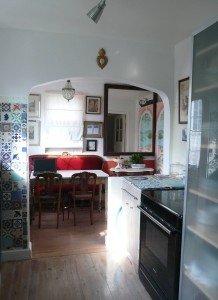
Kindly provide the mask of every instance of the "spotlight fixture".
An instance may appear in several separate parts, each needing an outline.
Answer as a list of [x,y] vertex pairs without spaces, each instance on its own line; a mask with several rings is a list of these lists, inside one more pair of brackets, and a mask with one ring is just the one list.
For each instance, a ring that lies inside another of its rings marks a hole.
[[73,99],[75,93],[75,89],[73,88],[72,87],[70,80],[67,80],[65,87],[62,90],[62,94],[65,99],[69,101],[69,100]]
[[91,19],[97,24],[101,16],[106,5],[106,0],[101,0],[98,4],[91,9],[87,14],[87,16]]

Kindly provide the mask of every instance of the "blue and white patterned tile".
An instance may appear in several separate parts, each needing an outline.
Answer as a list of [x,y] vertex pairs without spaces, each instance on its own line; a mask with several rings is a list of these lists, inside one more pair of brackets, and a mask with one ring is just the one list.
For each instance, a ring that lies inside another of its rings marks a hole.
[[11,169],[11,163],[2,163],[2,170],[6,170],[10,171]]
[[2,112],[10,112],[11,110],[11,103],[2,103]]
[[13,228],[16,228],[14,229],[18,228],[22,228],[22,220],[20,219],[14,219],[13,222]]
[[11,161],[11,152],[7,152],[5,153],[1,153],[1,158],[2,162],[6,163],[10,163]]
[[7,210],[11,210],[12,208],[12,201],[6,201],[2,200],[2,209],[3,211]]
[[20,112],[21,110],[21,103],[12,103],[11,106],[11,111],[14,112]]
[[22,141],[26,141],[27,139],[27,128],[23,127],[22,126],[21,133],[22,137]]
[[21,191],[21,186],[19,181],[13,181],[12,184],[12,190],[15,191]]
[[15,210],[23,209],[22,208],[22,202],[20,201],[12,201],[12,208],[10,209]]
[[2,195],[3,201],[11,201],[11,192],[3,192]]
[[16,248],[23,248],[23,243],[22,234],[21,237],[17,238],[17,237],[13,239],[13,247]]
[[22,208],[23,212],[25,210],[27,210],[27,203],[26,198],[23,202],[22,200]]
[[12,142],[12,136],[11,132],[2,132],[1,135],[1,142]]
[[2,142],[2,145],[1,152],[11,152],[11,143],[9,142]]
[[23,112],[21,115],[21,123],[22,123],[26,124],[27,122],[27,113]]
[[21,133],[12,133],[12,141],[15,142],[21,142],[22,140],[22,138]]
[[12,220],[14,215],[14,212],[12,210],[8,210],[6,211],[2,211],[2,220]]
[[2,225],[3,228],[5,229],[9,229],[13,228],[13,221],[11,220],[3,220]]
[[12,123],[21,123],[22,117],[22,113],[12,113],[11,119],[12,121]]
[[1,118],[2,122],[11,123],[12,117],[12,116],[11,112],[2,112],[1,114]]
[[22,112],[26,112],[27,114],[27,104],[21,104],[21,108]]
[[12,191],[12,182],[8,182],[10,181],[6,182],[8,181],[4,182],[2,180],[2,191],[4,192],[8,192]]
[[12,123],[12,128],[11,129],[13,135],[13,133],[17,133],[21,134],[21,123]]
[[27,212],[22,212],[22,214],[23,222],[27,222],[27,216],[28,218]]
[[7,230],[2,230],[2,236],[3,234],[2,241],[2,249],[9,250],[13,248],[13,238],[11,234],[9,233],[13,232],[13,229],[12,228]]
[[20,190],[16,191],[12,191],[11,194],[11,200],[14,201],[21,201],[21,195],[22,195]]
[[11,123],[9,122],[2,122],[1,131],[4,132],[11,132]]
[[15,210],[13,211],[14,213],[13,219],[20,219],[21,221],[22,217],[22,210]]

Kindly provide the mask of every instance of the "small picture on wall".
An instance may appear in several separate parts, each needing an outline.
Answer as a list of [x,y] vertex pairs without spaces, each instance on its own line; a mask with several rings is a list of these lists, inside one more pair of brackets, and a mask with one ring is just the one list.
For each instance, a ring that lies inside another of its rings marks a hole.
[[187,129],[186,128],[182,130],[182,141],[187,141]]
[[40,145],[40,121],[33,120],[29,120],[28,129],[28,135],[29,141],[29,145]]
[[87,96],[86,99],[86,114],[100,114],[101,112],[101,97],[89,96]]
[[38,118],[40,117],[40,106],[41,96],[38,94],[30,94],[29,97],[29,104],[28,102],[29,106],[29,117]]
[[97,140],[87,140],[86,150],[89,151],[97,151]]
[[102,138],[103,136],[103,124],[104,123],[100,122],[84,121],[84,137],[93,138]]

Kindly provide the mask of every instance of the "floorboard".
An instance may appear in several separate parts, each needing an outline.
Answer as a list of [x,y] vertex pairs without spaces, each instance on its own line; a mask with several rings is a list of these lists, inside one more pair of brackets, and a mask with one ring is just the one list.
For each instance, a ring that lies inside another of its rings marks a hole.
[[2,264],[1,299],[8,300],[118,300],[152,300],[141,283],[135,270],[135,267],[126,255],[120,256],[120,253],[107,251],[105,245],[106,224],[104,210],[101,213],[95,212],[94,220],[94,225],[90,225],[88,211],[81,209],[77,227],[73,225],[73,220],[72,216],[64,221],[60,220],[60,228],[56,229],[55,213],[44,213],[42,220],[42,227],[38,230],[37,223],[38,219],[36,215],[31,227],[31,239],[33,247],[33,260],[9,262]]
[[50,212],[44,212],[42,219],[41,229],[38,229],[38,219],[37,212],[31,226],[31,237],[33,258],[79,254],[84,253],[89,253],[106,251],[105,244],[105,239],[107,223],[106,222],[104,209],[99,213],[96,209],[94,212],[94,224],[90,225],[89,211],[85,208],[80,208],[77,213],[77,226],[74,226],[73,221],[73,216],[71,213],[69,220],[66,213],[64,222],[61,215],[59,229],[56,229],[56,225],[55,214]]

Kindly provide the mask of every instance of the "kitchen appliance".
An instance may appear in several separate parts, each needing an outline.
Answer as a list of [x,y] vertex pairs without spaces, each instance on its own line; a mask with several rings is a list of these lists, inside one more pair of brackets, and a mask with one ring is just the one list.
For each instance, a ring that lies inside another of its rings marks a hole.
[[141,205],[137,207],[140,209],[140,235],[139,258],[139,277],[146,289],[154,300],[173,300],[178,299],[179,278],[180,266],[181,242],[184,193],[184,189],[147,189],[142,190],[141,199]]

